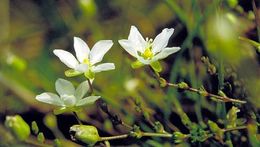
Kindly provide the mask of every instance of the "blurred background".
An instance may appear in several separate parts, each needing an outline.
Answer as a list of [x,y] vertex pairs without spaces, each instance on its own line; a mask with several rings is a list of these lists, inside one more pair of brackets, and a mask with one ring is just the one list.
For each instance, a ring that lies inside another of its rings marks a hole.
[[[64,140],[70,140],[68,131],[70,126],[77,123],[76,119],[69,113],[56,116],[52,114],[53,107],[36,101],[34,96],[46,91],[55,92],[54,84],[57,78],[64,78],[69,80],[76,85],[85,80],[83,76],[71,78],[65,78],[64,71],[68,68],[52,53],[53,49],[63,49],[74,53],[73,44],[73,37],[77,36],[86,41],[90,48],[99,40],[112,39],[115,45],[105,56],[104,61],[116,63],[116,70],[98,73],[94,83],[94,87],[106,102],[111,111],[119,116],[123,120],[129,124],[139,124],[143,130],[152,131],[151,123],[142,117],[141,111],[136,111],[138,100],[142,105],[143,111],[149,114],[151,122],[160,121],[168,132],[179,130],[188,133],[180,118],[180,111],[186,112],[190,119],[201,125],[209,119],[216,121],[223,118],[232,105],[219,103],[189,92],[181,92],[175,89],[169,88],[162,89],[148,68],[132,69],[130,65],[134,60],[118,45],[118,40],[127,38],[131,25],[135,25],[144,37],[154,38],[164,28],[174,28],[175,31],[169,42],[168,46],[181,46],[181,51],[161,61],[163,68],[162,77],[172,82],[184,81],[196,88],[203,87],[208,91],[216,93],[220,90],[224,91],[228,96],[248,101],[247,105],[239,106],[242,112],[239,116],[245,118],[249,121],[251,112],[257,115],[260,107],[260,88],[259,51],[247,42],[239,40],[239,36],[251,39],[259,42],[255,14],[259,13],[259,1],[255,2],[257,8],[253,10],[252,1],[245,0],[114,0],[0,0],[0,132],[7,134],[3,123],[7,115],[20,114],[28,124],[35,120],[48,141],[57,138]],[[88,107],[78,116],[87,124],[94,125],[99,129],[101,136],[106,136],[120,134],[127,132],[125,128],[114,126],[108,116],[96,104]],[[110,145],[156,145],[171,146],[171,142],[160,139],[146,139],[139,140],[128,140],[112,141]],[[207,70],[207,65],[200,60],[203,55],[209,57],[210,62],[216,66],[217,73],[209,74]],[[248,140],[241,140],[241,136],[247,137],[245,132],[233,138],[234,145],[249,144]],[[4,134],[0,139],[0,146],[10,144],[14,139]],[[78,146],[71,142],[71,146]]]

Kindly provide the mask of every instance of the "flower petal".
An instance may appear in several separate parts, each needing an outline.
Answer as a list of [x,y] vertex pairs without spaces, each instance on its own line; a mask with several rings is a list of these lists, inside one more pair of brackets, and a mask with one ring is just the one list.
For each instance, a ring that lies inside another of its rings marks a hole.
[[84,59],[88,59],[89,54],[90,50],[87,44],[81,39],[77,37],[74,37],[74,47],[76,54],[76,56],[79,61],[80,62],[82,63]]
[[59,106],[64,106],[64,104],[62,100],[61,100],[59,96],[53,93],[48,92],[44,92],[46,93],[43,93],[39,95],[36,96],[36,100],[38,100],[38,101],[54,105]]
[[75,105],[77,101],[74,95],[65,95],[61,96],[61,98],[64,103],[64,104],[66,107],[70,107]]
[[164,48],[167,46],[169,39],[173,33],[174,31],[174,30],[172,27],[171,29],[165,28],[161,33],[157,35],[152,44],[152,50],[154,54],[158,53],[159,52]]
[[83,73],[87,71],[88,69],[88,65],[86,64],[78,64],[75,68],[75,70],[81,73]]
[[65,95],[74,95],[75,91],[75,89],[71,82],[68,81],[64,79],[58,78],[60,79],[56,80],[55,85],[56,90],[60,96]]
[[134,44],[130,41],[125,39],[120,40],[118,41],[121,46],[131,55],[135,57],[137,56],[137,52],[134,48]]
[[165,58],[171,54],[172,54],[180,50],[182,48],[178,47],[171,47],[163,49],[160,53],[159,53],[151,60],[156,61],[157,61],[157,60]]
[[101,40],[97,42],[93,47],[90,52],[90,62],[92,65],[101,61],[102,61],[103,57],[106,53],[112,46],[113,44],[112,40]]
[[148,59],[144,59],[143,57],[138,55],[137,58],[137,60],[146,65],[150,64],[152,60]]
[[130,40],[134,46],[133,47],[134,49],[139,51],[143,53],[145,49],[146,43],[146,42],[138,30],[135,26],[131,26],[130,32],[128,38],[129,42]]
[[78,66],[78,62],[74,56],[69,52],[63,50],[57,49],[56,48],[53,52],[61,61],[62,62],[67,66],[70,68],[75,68],[76,66],[77,64]]
[[85,98],[84,98],[80,100],[76,103],[76,106],[81,106],[89,104],[93,104],[94,102],[100,98],[100,96],[90,96]]
[[94,67],[93,68],[93,72],[96,73],[103,71],[106,71],[115,69],[115,67],[114,63],[102,63],[104,64],[100,64]]
[[89,90],[89,86],[88,81],[85,81],[83,82],[76,88],[75,95],[77,101],[83,98],[83,97],[87,92]]

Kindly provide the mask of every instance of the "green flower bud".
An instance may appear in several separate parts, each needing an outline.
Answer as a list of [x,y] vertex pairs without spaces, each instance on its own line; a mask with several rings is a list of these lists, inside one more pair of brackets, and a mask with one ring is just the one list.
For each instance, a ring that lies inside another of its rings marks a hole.
[[219,95],[223,97],[227,97],[225,93],[221,90],[219,90],[218,92],[218,96]]
[[79,141],[85,143],[90,146],[93,145],[100,140],[100,136],[99,136],[97,128],[93,126],[87,125],[72,125],[74,126],[70,127],[70,132],[72,140],[77,141]]
[[167,81],[165,79],[161,78],[159,80],[161,88],[162,87],[166,87],[167,85]]
[[224,133],[222,129],[220,128],[219,127],[215,122],[208,120],[208,124],[211,131],[216,134],[216,139],[221,140],[223,139],[224,135]]
[[220,129],[216,123],[210,120],[208,120],[208,124],[211,131],[215,133],[216,132]]
[[38,134],[39,133],[39,129],[37,124],[34,120],[31,124],[31,127],[34,134]]
[[198,95],[204,96],[208,96],[209,95],[207,91],[201,90],[200,89],[198,93],[200,94]]
[[228,5],[232,8],[233,8],[238,5],[238,0],[227,0]]
[[157,133],[165,133],[164,126],[158,121],[156,121],[154,125],[154,129],[155,129]]
[[131,133],[129,135],[132,137],[139,139],[142,137],[142,133],[139,126],[134,125],[133,130],[129,132]]
[[174,132],[173,134],[173,138],[175,143],[180,143],[184,141],[184,140],[189,136],[180,132]]
[[52,129],[55,129],[57,125],[57,123],[56,116],[50,113],[51,114],[46,115],[44,118],[44,124],[48,127]]
[[23,141],[27,139],[29,137],[30,133],[30,129],[29,125],[25,122],[21,116],[17,115],[13,116],[7,116],[5,121],[5,125],[12,133],[18,140]]
[[40,143],[44,143],[45,139],[45,137],[43,133],[41,132],[37,135],[37,139]]
[[62,147],[62,145],[59,139],[55,139],[54,142],[54,147]]
[[183,89],[188,89],[189,88],[188,84],[184,82],[180,82],[179,84],[178,82],[178,88]]
[[237,113],[240,112],[240,109],[236,108],[238,107],[233,106],[228,112],[226,118],[227,116],[227,128],[232,128],[237,126],[237,121],[236,123],[237,119]]

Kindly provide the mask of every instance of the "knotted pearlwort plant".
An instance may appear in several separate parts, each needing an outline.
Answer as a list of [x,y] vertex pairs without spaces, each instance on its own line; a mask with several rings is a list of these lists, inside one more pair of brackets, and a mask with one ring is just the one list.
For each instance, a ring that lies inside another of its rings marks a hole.
[[[64,50],[56,49],[53,52],[64,64],[70,68],[69,70],[65,71],[65,75],[69,77],[77,76],[83,74],[85,75],[86,79],[75,88],[72,83],[64,79],[58,79],[55,84],[55,87],[58,94],[46,92],[36,96],[36,100],[45,103],[53,105],[57,107],[54,111],[54,114],[60,114],[66,112],[72,112],[80,123],[71,126],[70,131],[72,140],[78,142],[84,143],[88,145],[94,145],[98,142],[105,142],[106,146],[110,146],[108,141],[116,139],[133,138],[140,139],[144,137],[156,137],[169,138],[175,143],[179,143],[188,140],[192,142],[203,142],[210,138],[214,138],[220,142],[223,143],[225,133],[235,130],[246,129],[246,126],[238,126],[237,119],[238,108],[234,107],[229,111],[226,120],[227,128],[220,128],[217,123],[209,120],[206,127],[192,122],[184,111],[180,110],[179,111],[182,123],[189,129],[189,134],[183,134],[182,132],[176,131],[171,133],[166,131],[163,125],[159,122],[152,123],[150,119],[149,121],[155,132],[148,132],[142,131],[141,127],[135,124],[130,125],[125,123],[115,114],[110,113],[107,104],[100,106],[103,111],[108,114],[110,118],[117,121],[117,125],[121,125],[129,129],[127,133],[119,135],[106,137],[100,137],[97,129],[95,126],[83,125],[76,112],[80,110],[89,104],[92,104],[101,97],[100,96],[96,96],[92,88],[92,83],[95,77],[95,73],[115,69],[114,63],[106,63],[98,64],[114,43],[110,40],[101,40],[96,43],[91,50],[85,42],[78,37],[74,37],[74,47],[76,54],[76,58],[70,53]],[[174,87],[186,91],[194,92],[202,96],[213,98],[217,99],[220,102],[246,103],[247,102],[227,97],[225,94],[218,95],[212,94],[203,89],[197,89],[190,87],[187,83],[183,82],[175,84],[168,82],[159,75],[162,70],[159,60],[163,59],[180,50],[180,47],[167,47],[170,38],[174,31],[173,28],[164,28],[161,33],[156,36],[154,40],[146,38],[146,41],[135,26],[131,26],[131,27],[128,39],[123,39],[118,41],[121,46],[131,55],[137,59],[132,65],[133,68],[138,68],[148,64],[152,68],[156,78],[163,89],[165,86]],[[149,113],[144,112],[140,103],[141,102],[134,102],[147,120],[149,116]],[[90,96],[84,97],[87,93],[90,88]],[[24,140],[28,135],[22,138]]]

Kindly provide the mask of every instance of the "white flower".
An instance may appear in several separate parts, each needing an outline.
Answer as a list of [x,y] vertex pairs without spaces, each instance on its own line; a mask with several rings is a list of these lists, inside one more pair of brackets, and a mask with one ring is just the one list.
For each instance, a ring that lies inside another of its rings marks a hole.
[[89,86],[87,81],[82,82],[79,86],[75,89],[72,83],[66,80],[62,79],[57,79],[55,85],[56,90],[59,95],[49,92],[45,92],[41,94],[36,96],[36,100],[46,103],[54,105],[59,106],[65,109],[66,108],[80,107],[85,105],[94,103],[96,100],[100,98],[100,96],[90,96],[83,98],[89,89]]
[[67,76],[73,76],[78,75],[84,73],[86,77],[90,79],[94,79],[94,74],[103,71],[111,70],[115,69],[115,67],[114,63],[104,63],[97,65],[96,64],[102,61],[103,57],[110,48],[112,47],[113,43],[111,40],[101,40],[96,43],[91,50],[89,48],[87,44],[81,39],[77,37],[74,37],[74,47],[76,54],[77,59],[69,52],[60,49],[56,49],[53,51],[56,56],[58,56],[61,61],[70,68],[72,69],[65,72],[66,77]]
[[165,58],[171,54],[172,54],[180,50],[180,47],[166,47],[170,38],[174,31],[174,29],[173,28],[169,29],[167,28],[163,29],[161,33],[157,35],[155,39],[148,39],[147,37],[145,41],[144,39],[138,30],[135,26],[131,26],[131,29],[129,34],[128,39],[125,39],[119,40],[119,44],[131,55],[135,57],[136,57],[139,62],[139,64],[146,65],[150,64],[153,68],[156,66],[160,66],[155,62],[161,59]]

